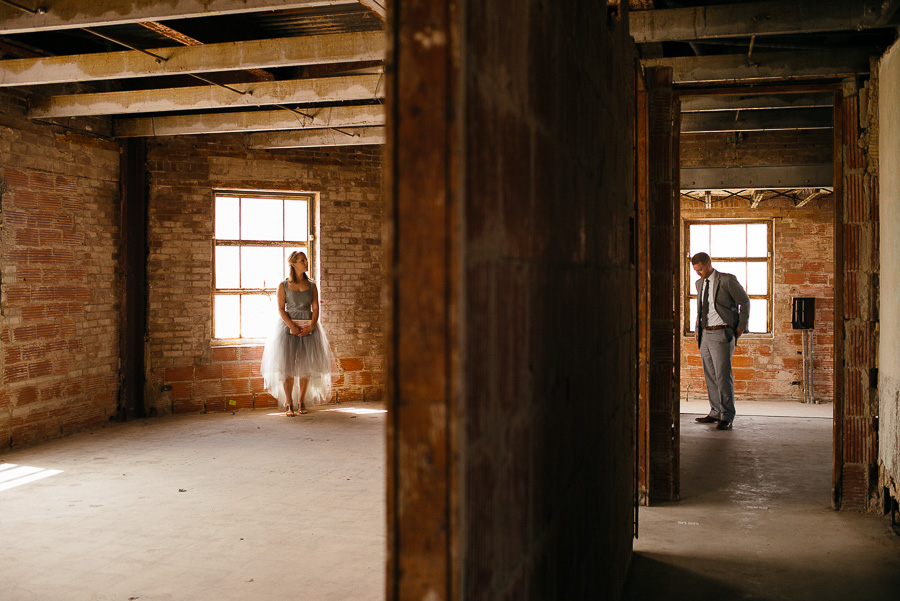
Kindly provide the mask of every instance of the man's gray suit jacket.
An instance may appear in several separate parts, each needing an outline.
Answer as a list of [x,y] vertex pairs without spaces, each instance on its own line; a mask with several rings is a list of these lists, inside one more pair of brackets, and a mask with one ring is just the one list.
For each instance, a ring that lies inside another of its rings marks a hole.
[[[750,300],[747,294],[734,275],[716,271],[716,283],[711,297],[715,299],[715,310],[732,330],[740,329],[745,332],[748,325],[750,305]],[[701,316],[699,310],[695,330],[698,334],[698,347],[702,339],[703,331],[700,325]],[[696,283],[698,298],[702,291],[701,287],[704,280],[700,278]]]

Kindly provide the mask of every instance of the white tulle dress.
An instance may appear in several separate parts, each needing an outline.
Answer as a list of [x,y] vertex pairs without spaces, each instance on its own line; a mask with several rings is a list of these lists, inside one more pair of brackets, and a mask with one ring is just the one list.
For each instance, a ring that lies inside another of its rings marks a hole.
[[[272,333],[267,340],[261,362],[261,371],[266,389],[277,400],[282,408],[288,407],[283,383],[290,377],[294,378],[292,405],[298,409],[299,397],[299,378],[309,378],[305,401],[307,406],[329,402],[332,393],[331,379],[334,357],[320,316],[316,328],[309,336],[301,337],[292,334],[280,315]],[[315,293],[315,284],[310,281],[310,288],[305,291],[295,291],[289,289],[284,281],[285,309],[291,319],[312,319],[311,303]]]

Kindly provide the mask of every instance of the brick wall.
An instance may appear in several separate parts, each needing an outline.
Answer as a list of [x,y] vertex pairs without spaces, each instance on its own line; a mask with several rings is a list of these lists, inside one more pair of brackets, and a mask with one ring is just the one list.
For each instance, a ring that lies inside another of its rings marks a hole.
[[[682,197],[681,219],[774,219],[774,259],[773,332],[769,335],[749,334],[741,338],[735,350],[734,359],[735,394],[738,402],[758,400],[803,400],[803,389],[791,383],[804,379],[801,355],[801,333],[791,326],[791,298],[798,296],[810,296],[816,299],[815,329],[813,334],[814,378],[814,398],[830,403],[834,396],[834,196],[828,193],[799,208],[795,208],[792,200],[783,197],[765,200],[752,210],[748,199],[732,199],[715,202],[710,210],[701,202]],[[831,161],[833,140],[830,129],[798,132],[771,132],[735,134],[684,134],[681,139],[681,165],[688,168],[709,165],[771,165],[801,163],[827,163]],[[692,334],[682,338],[681,398],[689,393],[691,399],[706,399],[706,389],[700,355]]]
[[[687,219],[774,219],[774,260],[773,332],[769,334],[748,334],[742,337],[736,347],[733,363],[737,401],[768,400],[804,400],[801,388],[791,382],[802,381],[801,332],[792,328],[792,297],[814,297],[816,304],[815,327],[813,331],[814,379],[814,397],[824,402],[833,401],[833,346],[834,272],[833,197],[829,195],[815,200],[801,210],[790,207],[790,201],[767,201],[754,210],[748,209],[749,201],[731,201],[707,210],[702,202],[682,200],[682,218]],[[682,337],[681,398],[689,394],[691,399],[706,399],[706,390],[699,350],[692,335]]]
[[86,133],[68,133],[61,128],[31,123],[22,117],[25,99],[11,91],[0,94],[0,262],[2,266],[0,296],[0,446],[34,443],[107,423],[117,413],[119,321],[117,295],[119,145]]
[[198,412],[275,406],[275,400],[265,392],[259,370],[262,346],[212,346],[211,341],[212,283],[213,190],[219,188],[320,192],[320,292],[321,314],[340,365],[335,377],[335,400],[345,403],[383,399],[383,356],[381,295],[383,254],[381,244],[382,227],[381,148],[369,147],[330,150],[248,151],[236,135],[189,138],[158,138],[148,142],[148,168],[150,184],[148,280],[147,404],[150,412]]
[[[792,297],[816,297],[815,328],[813,332],[814,378],[814,398],[824,402],[832,402],[834,394],[834,197],[829,193],[818,198],[801,208],[795,208],[793,201],[783,198],[765,200],[752,210],[748,199],[732,199],[714,203],[711,209],[706,209],[704,203],[682,197],[681,219],[774,219],[774,248],[773,331],[770,335],[748,334],[741,338],[736,348],[733,362],[737,402],[759,400],[803,400],[803,390],[791,382],[802,381],[801,332],[791,327]],[[833,139],[829,131],[728,134],[695,134],[682,136],[681,161],[684,167],[711,165],[755,165],[787,163],[822,163],[831,161]],[[706,388],[698,349],[692,335],[682,338],[681,398],[689,394],[691,399],[706,399]]]

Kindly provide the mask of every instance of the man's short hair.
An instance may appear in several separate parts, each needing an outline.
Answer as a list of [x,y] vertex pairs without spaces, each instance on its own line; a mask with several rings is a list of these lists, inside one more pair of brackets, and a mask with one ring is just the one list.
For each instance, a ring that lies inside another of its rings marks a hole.
[[711,263],[711,258],[707,253],[703,252],[699,252],[694,255],[691,260],[692,265],[703,264],[705,265]]

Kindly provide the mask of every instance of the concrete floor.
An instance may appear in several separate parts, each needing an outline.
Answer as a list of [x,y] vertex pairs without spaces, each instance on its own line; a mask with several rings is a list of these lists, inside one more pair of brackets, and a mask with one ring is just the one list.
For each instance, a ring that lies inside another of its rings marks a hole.
[[707,403],[683,405],[681,429],[681,501],[640,509],[639,532],[624,598],[630,600],[865,601],[900,600],[900,537],[892,533],[888,518],[831,510],[831,493],[832,405],[740,402],[734,430],[721,432],[692,420],[707,413]]
[[337,411],[317,410],[306,416],[291,418],[259,412],[187,416],[136,421],[19,450],[0,451],[0,462],[63,472],[3,490],[4,473],[16,468],[0,469],[0,600],[5,601],[121,601],[284,600],[339,601],[383,600],[385,575],[384,413],[368,413],[384,406],[370,403]]
[[[258,412],[171,417],[133,422],[28,448],[0,453],[0,463],[63,471],[4,490],[4,475],[17,468],[0,469],[0,601],[146,601],[259,600],[364,601],[384,599],[385,526],[384,453],[385,416],[382,404],[368,404],[292,418]],[[886,518],[830,510],[831,405],[741,403],[734,431],[720,432],[692,421],[707,410],[704,404],[687,403],[682,423],[682,501],[640,510],[640,528],[625,600],[897,600],[900,589],[900,538],[891,533]]]

